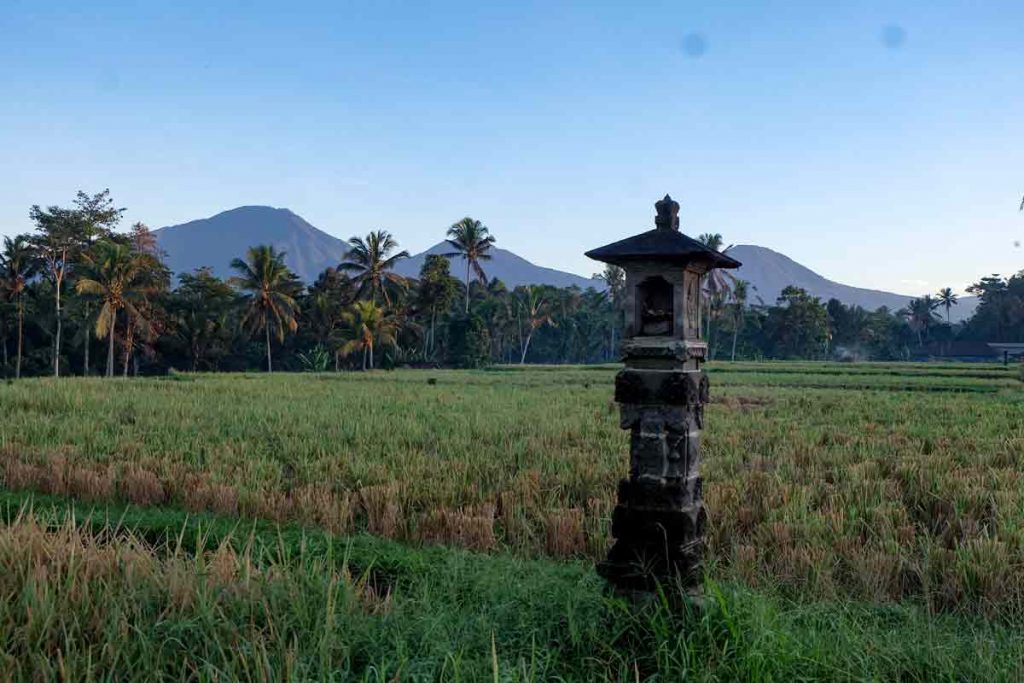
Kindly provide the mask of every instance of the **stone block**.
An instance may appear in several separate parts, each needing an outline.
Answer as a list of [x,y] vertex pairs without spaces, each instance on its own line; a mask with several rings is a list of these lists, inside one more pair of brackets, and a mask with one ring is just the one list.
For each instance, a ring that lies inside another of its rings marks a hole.
[[627,368],[616,374],[615,391],[615,400],[622,404],[668,405],[669,406],[696,405],[707,397],[706,376],[703,372]]

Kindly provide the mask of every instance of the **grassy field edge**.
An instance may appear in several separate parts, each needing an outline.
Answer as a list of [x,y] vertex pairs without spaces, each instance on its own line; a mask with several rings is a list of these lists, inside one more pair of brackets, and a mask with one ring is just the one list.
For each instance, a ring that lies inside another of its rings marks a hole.
[[[712,679],[878,678],[908,680],[1012,680],[1024,673],[1024,641],[1017,628],[964,614],[930,615],[914,604],[880,606],[849,602],[796,603],[731,584],[709,584],[707,605],[703,613],[678,613],[655,600],[638,605],[608,594],[588,563],[526,559],[503,553],[487,555],[440,547],[411,547],[364,534],[339,539],[313,528],[191,513],[172,508],[82,504],[62,497],[0,491],[0,514],[7,525],[28,511],[57,525],[69,518],[98,532],[113,528],[132,532],[155,546],[172,542],[193,553],[228,542],[249,548],[256,558],[273,556],[301,570],[325,566],[309,560],[326,558],[373,582],[378,593],[390,595],[388,609],[348,628],[345,670],[360,678],[387,678],[401,670],[410,678],[491,678],[496,670],[507,681],[545,678],[622,680],[655,675]],[[309,657],[304,675],[323,674],[315,652],[294,654]]]

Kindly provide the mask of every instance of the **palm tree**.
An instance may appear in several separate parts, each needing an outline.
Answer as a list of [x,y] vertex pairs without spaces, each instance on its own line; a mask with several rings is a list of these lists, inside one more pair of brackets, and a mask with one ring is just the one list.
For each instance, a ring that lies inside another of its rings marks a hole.
[[721,250],[722,245],[724,242],[722,235],[719,233],[705,233],[698,236],[698,241],[707,247],[716,251]]
[[747,281],[737,279],[732,290],[732,300],[734,307],[733,316],[734,314],[733,324],[734,330],[731,355],[731,361],[735,361],[737,341],[738,335],[743,319],[748,296],[748,287],[749,285]]
[[937,295],[938,304],[944,307],[946,311],[947,320],[947,324],[950,324],[950,311],[951,307],[958,304],[958,298],[951,288],[948,287],[940,289]]
[[491,260],[491,255],[487,252],[496,240],[489,232],[488,228],[479,221],[469,217],[466,217],[449,227],[447,234],[447,241],[456,251],[444,255],[448,257],[461,256],[466,262],[466,287],[465,312],[469,314],[471,273],[475,275],[478,280],[486,283],[487,277],[480,261]]
[[127,315],[126,325],[133,325],[144,331],[148,331],[148,320],[139,309],[147,284],[146,265],[128,245],[102,240],[82,255],[79,276],[75,288],[78,294],[95,296],[101,300],[102,306],[96,315],[95,330],[97,338],[108,338],[108,348],[106,376],[113,377],[114,365],[114,344],[118,313],[124,311]]
[[15,377],[20,378],[23,351],[24,295],[28,279],[36,272],[37,265],[29,238],[23,234],[13,238],[5,237],[3,252],[0,256],[0,288],[7,299],[14,302],[16,308],[17,324],[17,349],[15,365]]
[[410,256],[406,250],[391,254],[399,245],[386,230],[378,230],[368,234],[365,239],[354,237],[348,241],[351,248],[343,262],[339,265],[339,269],[356,273],[353,280],[359,284],[358,297],[365,297],[367,290],[370,294],[370,298],[376,301],[379,294],[387,306],[392,305],[387,289],[387,285],[406,287],[406,279],[391,271],[399,260]]
[[170,279],[170,271],[160,259],[158,250],[146,247],[146,242],[138,240],[138,230],[140,226],[149,234],[144,225],[137,223],[133,228],[133,234],[128,243],[139,272],[135,289],[138,301],[132,310],[126,310],[127,321],[124,345],[123,376],[127,377],[136,346],[143,346],[136,341],[136,332],[140,333],[139,341],[151,342],[155,335],[154,325],[159,326],[160,308],[154,304],[155,296],[167,290]]
[[611,304],[612,314],[612,319],[609,325],[610,335],[610,343],[608,349],[608,358],[614,358],[616,346],[616,331],[623,324],[624,312],[625,278],[624,270],[618,266],[608,264],[602,273],[597,274],[593,277],[606,283],[608,298]]
[[542,297],[540,288],[531,285],[522,289],[518,298],[518,303],[525,316],[526,329],[527,333],[522,348],[520,364],[525,364],[526,357],[534,332],[541,327],[548,324],[554,325],[551,308],[548,302]]
[[264,332],[268,373],[272,372],[271,335],[272,327],[279,342],[283,342],[286,331],[295,332],[298,326],[296,318],[298,307],[295,297],[299,288],[294,275],[284,263],[284,254],[267,245],[259,245],[248,249],[245,260],[235,258],[230,265],[240,275],[231,279],[237,288],[248,293],[246,307],[242,320],[242,325],[252,331],[262,328]]
[[371,300],[361,300],[355,302],[342,313],[342,343],[338,350],[341,355],[348,356],[356,352],[362,352],[362,370],[374,369],[374,350],[377,345],[395,344],[398,326],[393,316],[388,313]]
[[911,299],[907,307],[900,312],[907,320],[909,326],[916,332],[919,343],[919,347],[923,345],[923,341],[922,332],[927,332],[928,330],[935,321],[934,309],[939,305],[929,294],[923,297]]
[[[713,355],[714,350],[711,339],[711,322],[731,296],[731,291],[736,282],[736,277],[724,270],[715,268],[708,272],[702,279],[703,298],[706,315],[705,330],[705,340],[708,345],[709,354]],[[706,247],[720,252],[723,242],[722,235],[718,233],[704,233],[697,238]]]

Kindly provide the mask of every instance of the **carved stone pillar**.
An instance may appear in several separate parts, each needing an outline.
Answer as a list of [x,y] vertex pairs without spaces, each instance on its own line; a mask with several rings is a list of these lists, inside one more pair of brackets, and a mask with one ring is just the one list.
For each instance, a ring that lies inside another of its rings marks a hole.
[[[647,344],[636,357],[637,345],[624,343],[627,367],[616,376],[615,400],[620,404],[620,426],[630,431],[630,475],[619,484],[617,505],[613,513],[612,534],[616,541],[606,561],[599,566],[600,573],[622,589],[651,590],[656,582],[680,582],[687,588],[699,584],[706,522],[700,473],[700,434],[703,424],[703,408],[708,392],[708,379],[699,366],[704,350],[703,345],[677,344],[662,346],[662,358],[651,358],[655,348]],[[659,361],[669,368],[642,367]],[[672,353],[680,353],[682,358],[671,358]]]
[[598,565],[598,571],[622,590],[650,590],[658,583],[680,583],[689,590],[699,585],[707,515],[704,509],[700,471],[700,438],[709,383],[702,369],[708,351],[701,338],[701,281],[713,268],[737,268],[740,263],[679,232],[678,205],[667,196],[656,204],[655,229],[588,252],[589,257],[621,267],[625,274],[626,331],[622,346],[624,369],[616,376],[615,399],[620,405],[621,427],[630,431],[630,476],[620,482],[612,523],[613,546],[606,561]]

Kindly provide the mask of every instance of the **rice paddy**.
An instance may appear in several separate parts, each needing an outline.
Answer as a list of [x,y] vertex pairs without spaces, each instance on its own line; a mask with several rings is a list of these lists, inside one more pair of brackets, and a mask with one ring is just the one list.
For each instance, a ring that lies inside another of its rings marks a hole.
[[[71,559],[39,574],[40,558],[68,555],[101,568],[81,578],[84,593],[107,596],[82,613],[68,606],[68,619],[94,623],[107,608],[146,633],[151,620],[113,595],[141,593],[155,614],[226,614],[222,627],[259,649],[240,659],[209,651],[184,653],[192,675],[207,679],[242,671],[243,660],[263,662],[242,678],[320,677],[333,665],[355,677],[393,678],[395,662],[421,663],[426,679],[461,672],[521,680],[559,675],[622,678],[687,670],[711,677],[754,670],[726,668],[716,639],[672,641],[651,633],[660,620],[689,619],[690,630],[720,628],[722,615],[679,616],[658,608],[641,616],[603,593],[590,565],[605,552],[616,483],[627,471],[627,434],[620,430],[612,394],[613,367],[503,367],[490,370],[284,375],[189,375],[127,380],[29,380],[0,386],[0,463],[9,526],[0,533],[0,562],[11,562],[4,594],[26,596],[26,586],[69,585]],[[867,661],[817,653],[855,678],[936,671],[928,637],[905,653],[889,652],[876,610],[897,610],[907,629],[951,629],[950,652],[962,645],[974,654],[948,666],[1005,677],[1021,669],[1020,641],[1011,635],[1024,617],[1024,393],[1015,367],[915,364],[723,363],[709,366],[713,394],[704,434],[704,489],[710,517],[708,575],[726,611],[755,603],[769,611],[740,618],[777,620],[773,627],[811,648],[818,627],[788,620],[795,613],[852,621],[879,655]],[[428,619],[405,601],[432,575],[431,562],[457,563],[460,577],[486,575],[507,586],[460,597],[493,616],[506,632],[470,640],[477,649],[460,659],[456,625],[437,622],[439,641],[389,660],[385,631],[406,645],[427,637],[409,623],[388,626],[397,611],[407,619]],[[547,611],[525,592],[567,591],[586,617],[550,605],[552,620],[591,620],[565,643],[540,625]],[[385,598],[366,570],[387,555],[405,557],[403,590]],[[232,527],[213,546],[181,548],[181,529],[197,518]],[[273,556],[275,528],[335,548]],[[277,596],[309,588],[325,608],[301,616]],[[525,600],[517,628],[487,612],[504,600]],[[304,619],[355,623],[328,644]],[[114,582],[101,564],[123,555],[141,569]],[[131,655],[180,673],[155,644],[143,653],[143,638]],[[612,623],[632,624],[619,636],[640,641],[632,651],[604,638]],[[104,631],[76,636],[76,656],[117,633]],[[23,642],[11,663],[52,647]],[[173,575],[194,599],[186,610],[171,588]],[[671,652],[671,662],[648,658],[655,643]],[[0,630],[22,633],[13,616],[0,617]],[[296,628],[290,642],[274,624],[278,618]],[[353,660],[354,639],[371,648]],[[25,510],[47,500],[47,516]],[[774,675],[808,672],[794,664]]]

